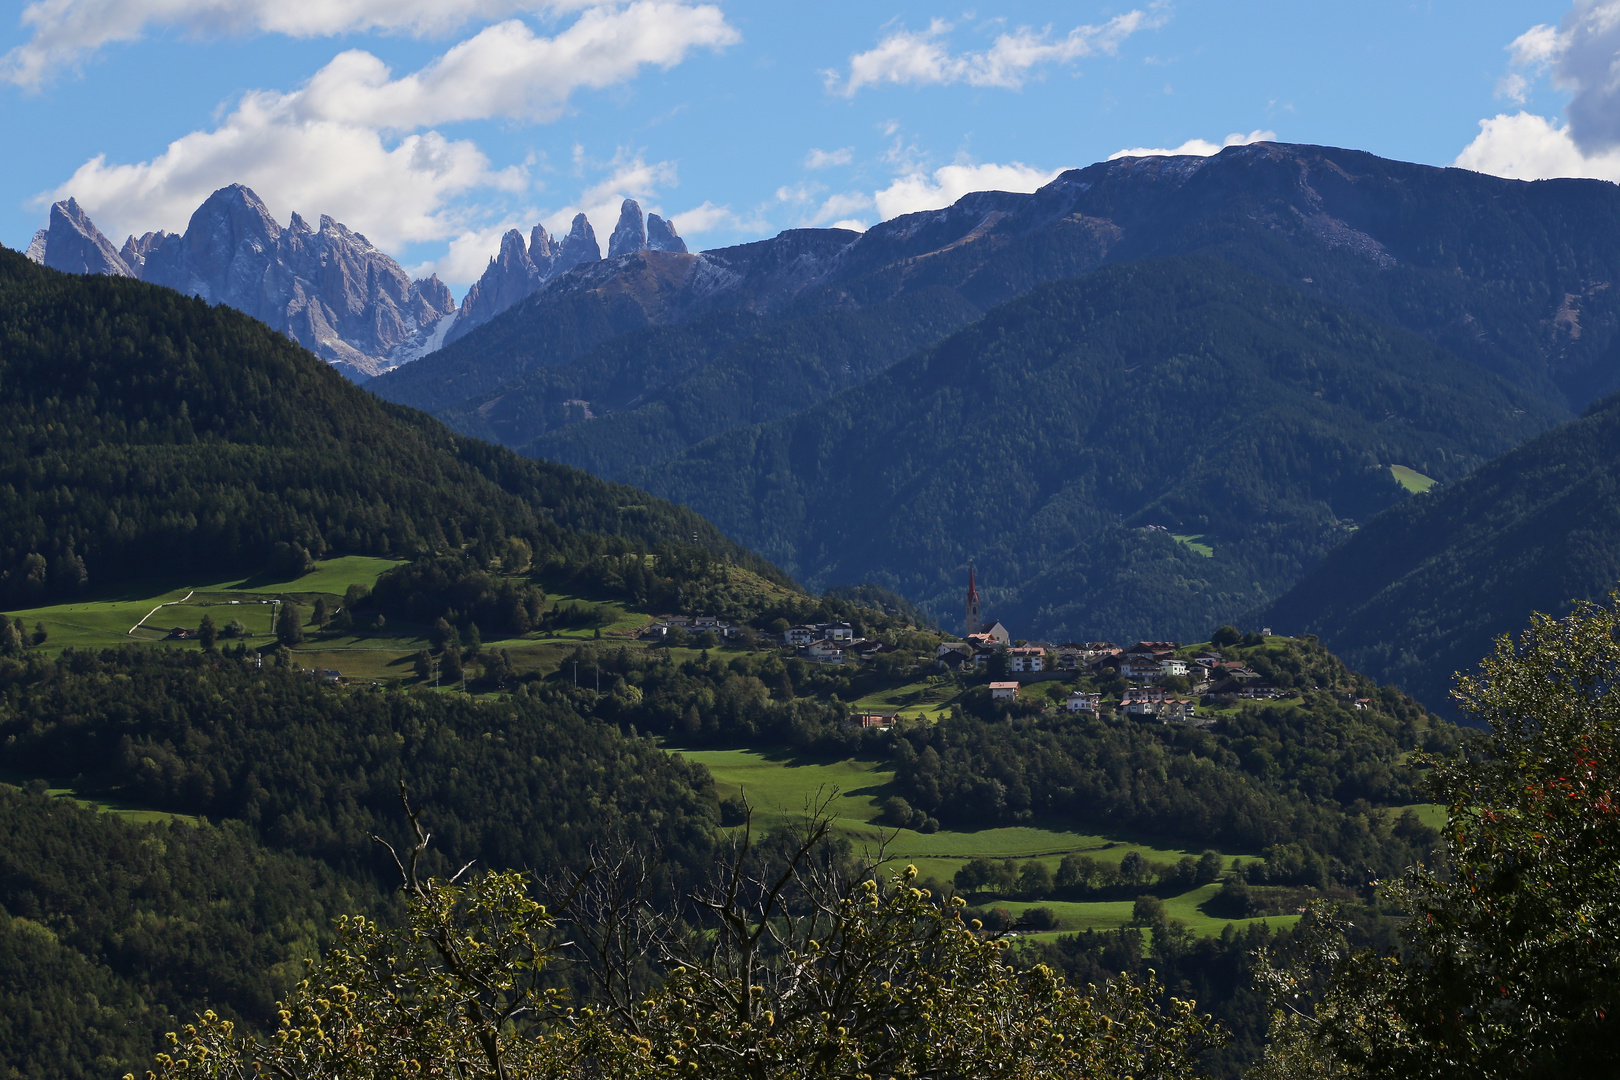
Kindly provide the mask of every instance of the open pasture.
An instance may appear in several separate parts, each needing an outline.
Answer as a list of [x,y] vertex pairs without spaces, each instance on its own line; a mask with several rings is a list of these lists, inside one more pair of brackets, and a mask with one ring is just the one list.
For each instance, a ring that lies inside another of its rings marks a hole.
[[[1054,871],[1065,854],[1079,852],[1115,866],[1131,851],[1157,862],[1172,863],[1200,851],[1151,838],[1081,832],[1059,825],[1002,827],[968,831],[944,829],[932,834],[882,828],[875,823],[883,799],[894,793],[892,772],[871,761],[804,758],[787,753],[753,750],[668,750],[709,768],[722,798],[744,792],[755,809],[756,824],[766,826],[802,816],[809,804],[830,797],[834,826],[860,846],[863,842],[871,852],[886,838],[886,866],[894,869],[915,864],[922,878],[950,882],[959,868],[971,858],[1039,860]],[[1131,900],[1088,902],[990,900],[989,904],[1017,914],[1030,907],[1050,907],[1059,915],[1063,932],[1123,927],[1132,920]],[[1208,884],[1165,899],[1166,912],[1200,934],[1218,934],[1230,920],[1208,916],[1198,908],[1216,893],[1219,884]],[[1267,921],[1276,926],[1292,924],[1296,915],[1237,922]]]

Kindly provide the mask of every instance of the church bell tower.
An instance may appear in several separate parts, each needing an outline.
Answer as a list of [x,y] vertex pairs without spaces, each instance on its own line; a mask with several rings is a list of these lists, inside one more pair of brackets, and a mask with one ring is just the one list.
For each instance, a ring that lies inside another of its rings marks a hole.
[[970,579],[966,599],[966,611],[964,637],[981,632],[982,626],[979,597],[976,588],[975,569],[970,563]]

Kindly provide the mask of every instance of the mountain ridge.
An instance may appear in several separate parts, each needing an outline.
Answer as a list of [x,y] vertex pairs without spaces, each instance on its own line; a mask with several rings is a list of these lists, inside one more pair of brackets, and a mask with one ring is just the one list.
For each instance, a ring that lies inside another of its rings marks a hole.
[[458,547],[476,538],[526,537],[536,550],[584,552],[616,538],[644,549],[689,542],[776,580],[786,579],[690,511],[567,467],[543,463],[455,434],[425,414],[372,397],[288,339],[236,310],[131,279],[60,274],[0,248],[0,333],[9,343],[0,356],[0,416],[12,437],[0,451],[0,605],[74,596],[136,577],[218,570],[251,573],[265,567],[279,544],[295,545],[317,557],[333,552],[400,557]]
[[1262,616],[1283,628],[1317,633],[1328,646],[1355,658],[1357,668],[1402,687],[1440,713],[1457,714],[1449,695],[1453,673],[1469,670],[1490,651],[1495,636],[1520,630],[1535,610],[1562,617],[1573,600],[1601,601],[1620,584],[1620,401],[1618,394],[1591,405],[1583,416],[1531,439],[1455,482],[1429,491],[1374,518],[1267,608]]
[[[941,619],[952,617],[971,560],[997,616],[1029,636],[1191,638],[1276,596],[1357,524],[1406,496],[1387,466],[1409,463],[1447,482],[1557,420],[1555,408],[1421,339],[1210,258],[1196,256],[1113,264],[1084,278],[1043,285],[868,381],[798,414],[713,437],[660,465],[631,474],[640,485],[704,513],[726,532],[816,588],[865,580],[893,589]],[[1217,554],[1207,558],[1172,534],[1201,535]]]

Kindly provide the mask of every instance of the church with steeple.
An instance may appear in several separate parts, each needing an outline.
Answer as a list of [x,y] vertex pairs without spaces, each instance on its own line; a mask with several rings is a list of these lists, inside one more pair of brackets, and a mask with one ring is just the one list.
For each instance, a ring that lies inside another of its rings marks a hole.
[[970,575],[966,600],[964,640],[970,640],[976,636],[986,635],[1002,645],[1009,644],[1010,635],[1006,628],[998,621],[993,620],[986,622],[982,617],[980,600],[976,585],[976,567],[970,563]]

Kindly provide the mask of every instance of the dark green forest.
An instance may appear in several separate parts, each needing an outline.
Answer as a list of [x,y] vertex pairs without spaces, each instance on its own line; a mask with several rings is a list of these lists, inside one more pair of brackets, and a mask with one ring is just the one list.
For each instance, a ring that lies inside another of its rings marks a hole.
[[553,871],[582,864],[592,846],[628,841],[659,852],[676,879],[694,879],[712,853],[719,812],[708,774],[585,714],[561,689],[524,690],[497,704],[463,696],[333,690],[288,667],[254,668],[242,659],[135,650],[0,661],[0,769],[11,775],[56,777],[82,791],[109,791],[148,806],[205,817],[205,823],[137,826],[42,795],[0,789],[0,1077],[113,1077],[144,1066],[166,1032],[208,1003],[262,1026],[274,1021],[274,1004],[328,939],[337,915],[388,914],[391,866],[369,834],[401,840],[398,781],[430,805],[435,845],[425,869],[447,875],[463,864]]
[[[1210,259],[1185,258],[1109,266],[1083,279],[1044,285],[868,382],[794,417],[733,431],[635,478],[652,490],[703,512],[727,532],[815,586],[867,580],[890,588],[953,622],[970,559],[977,562],[988,611],[1029,637],[1191,638],[1278,595],[1359,524],[1406,497],[1387,469],[1401,463],[1448,483],[1555,421],[1556,409],[1420,339]],[[1191,536],[1214,550],[1209,558],[1174,537]]]
[[315,558],[340,553],[411,556],[514,536],[526,539],[538,560],[584,561],[602,553],[698,543],[718,555],[780,580],[774,569],[721,535],[694,513],[566,467],[544,464],[452,433],[436,420],[365,394],[290,341],[231,309],[130,280],[66,275],[38,268],[13,252],[0,250],[0,423],[9,436],[0,447],[0,604],[20,606],[167,576],[253,572],[268,563],[278,543],[296,545]]
[[1273,604],[1265,616],[1290,632],[1314,631],[1356,668],[1404,687],[1434,708],[1450,711],[1449,693],[1454,672],[1471,669],[1498,635],[1522,624],[1531,611],[1565,612],[1573,599],[1603,599],[1620,581],[1620,397],[1595,403],[1582,418],[1561,426],[1496,459],[1460,481],[1405,502],[1372,520]]
[[109,1080],[149,1061],[161,1037],[207,1006],[262,1024],[273,1018],[275,1002],[303,976],[304,960],[328,941],[333,920],[348,913],[384,913],[389,905],[372,880],[354,880],[320,861],[269,849],[243,823],[136,825],[59,800],[0,785],[0,1075],[12,1080]]
[[[0,992],[26,997],[27,971],[48,971],[52,994],[78,995],[64,1011],[32,1008],[1,1033],[0,1056],[25,1076],[48,1076],[46,1047],[70,1046],[71,1075],[103,1075],[135,1064],[173,1017],[205,997],[256,1023],[339,909],[386,913],[390,864],[368,835],[399,836],[398,781],[428,808],[435,841],[427,870],[447,874],[464,863],[550,871],[583,864],[593,850],[623,842],[658,852],[674,887],[706,873],[728,813],[705,770],[661,751],[650,736],[667,735],[686,745],[784,746],[804,753],[871,756],[898,769],[897,789],[925,816],[965,826],[1074,819],[1255,853],[1248,880],[1258,888],[1324,888],[1364,904],[1370,879],[1427,856],[1437,836],[1385,808],[1420,799],[1398,758],[1412,746],[1450,746],[1453,732],[1394,691],[1377,692],[1310,641],[1237,648],[1233,655],[1315,690],[1290,706],[1248,711],[1206,733],[1119,719],[1082,723],[1015,710],[972,711],[895,736],[847,727],[847,672],[759,651],[674,661],[665,650],[579,647],[582,671],[600,670],[602,690],[575,688],[565,674],[517,679],[500,699],[325,685],[286,665],[259,666],[241,651],[182,653],[145,649],[0,658],[0,769],[219,824],[134,827],[29,793],[0,800],[21,841],[0,848],[0,904],[13,922],[0,968],[21,979]],[[1225,945],[1179,963],[1183,979],[1234,979],[1242,959]],[[114,1010],[137,1000],[141,1007],[92,1040],[72,1041],[71,1023],[110,1024],[84,994]],[[1176,868],[1143,867],[1126,892],[1185,887]],[[1046,881],[1030,898],[1078,898],[1073,883]],[[1227,900],[1233,919],[1253,914],[1261,900],[1244,892]],[[181,844],[195,862],[139,861]],[[1097,942],[1066,962],[1103,963]],[[1232,1017],[1252,1041],[1263,1017]],[[1370,693],[1373,707],[1355,711],[1340,699]],[[228,917],[234,928],[216,942],[208,929]],[[54,845],[78,845],[59,866]],[[874,630],[904,646],[905,631]]]
[[[637,332],[615,338],[567,365],[542,367],[492,393],[436,413],[453,428],[512,447],[529,456],[574,465],[606,478],[624,478],[639,468],[654,465],[711,436],[799,411],[872,377],[900,358],[975,320],[982,312],[949,289],[935,288],[906,294],[865,308],[835,310],[784,321],[770,321],[758,315],[722,312],[686,324]],[[584,424],[581,407],[566,402],[587,401],[595,419]]]

